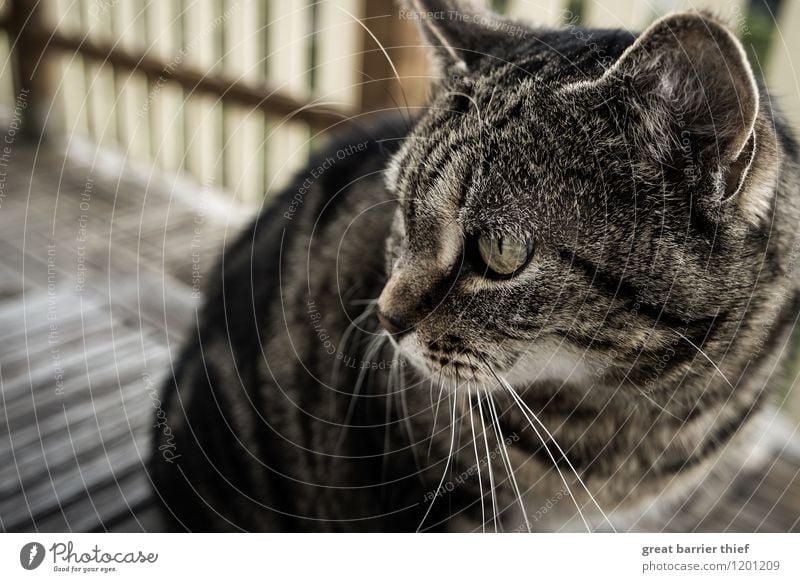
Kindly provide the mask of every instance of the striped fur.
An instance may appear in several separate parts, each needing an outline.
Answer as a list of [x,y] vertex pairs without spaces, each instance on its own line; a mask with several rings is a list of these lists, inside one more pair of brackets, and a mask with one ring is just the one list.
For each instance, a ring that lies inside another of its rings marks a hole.
[[[619,31],[535,30],[484,12],[464,14],[460,3],[417,0],[411,5],[438,57],[440,78],[425,113],[412,123],[398,118],[357,129],[326,147],[225,254],[196,330],[166,387],[168,439],[159,428],[152,468],[157,489],[176,526],[197,530],[366,531],[609,528],[651,501],[670,501],[747,440],[751,419],[770,406],[770,393],[798,313],[798,156],[795,144],[755,81],[739,42],[709,14],[677,14],[658,21],[638,37]],[[489,278],[469,247],[480,232],[534,241],[531,262],[509,280]],[[389,340],[373,318],[376,308],[409,325],[413,331]]]

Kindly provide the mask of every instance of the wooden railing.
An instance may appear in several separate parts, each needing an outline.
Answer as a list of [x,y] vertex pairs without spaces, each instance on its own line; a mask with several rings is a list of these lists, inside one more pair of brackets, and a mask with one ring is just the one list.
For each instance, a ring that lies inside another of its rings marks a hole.
[[[6,0],[0,9],[0,102],[15,115],[20,96],[24,96],[27,133],[35,137],[61,135],[70,140],[82,140],[146,163],[166,173],[186,172],[202,183],[225,189],[239,200],[258,204],[266,193],[275,190],[305,160],[312,143],[326,131],[368,111],[389,107],[419,107],[424,101],[429,79],[426,58],[412,21],[400,18],[393,0]],[[800,62],[800,4],[799,0],[781,0],[777,14],[762,0],[484,0],[509,15],[542,25],[555,26],[567,23],[640,29],[665,11],[690,7],[712,9],[733,26],[750,50],[755,67],[773,89],[779,104],[800,127],[800,87],[794,65]]]
[[14,58],[14,94],[25,96],[27,134],[41,137],[54,133],[87,138],[101,146],[114,148],[133,158],[149,160],[167,172],[186,171],[205,184],[212,182],[239,194],[242,200],[256,201],[304,160],[313,135],[346,122],[358,114],[361,106],[358,77],[365,31],[360,22],[361,0],[341,0],[334,3],[289,2],[285,1],[266,3],[244,0],[190,0],[182,3],[123,0],[9,0],[3,8],[0,26],[7,34]]

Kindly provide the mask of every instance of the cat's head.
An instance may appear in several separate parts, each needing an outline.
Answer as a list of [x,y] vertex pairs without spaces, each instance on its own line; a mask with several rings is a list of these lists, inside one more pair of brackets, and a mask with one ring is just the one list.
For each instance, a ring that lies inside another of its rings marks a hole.
[[[494,384],[493,371],[515,381],[531,382],[538,378],[589,380],[616,375],[644,378],[681,335],[714,358],[726,342],[708,343],[709,331],[718,319],[740,313],[753,289],[764,254],[776,182],[774,133],[760,109],[758,87],[740,42],[724,25],[705,13],[680,13],[661,18],[636,38],[624,31],[536,30],[478,9],[446,1],[416,0],[409,5],[435,55],[438,77],[429,106],[389,167],[387,183],[400,201],[387,249],[388,280],[378,302],[380,317],[406,357],[424,371],[458,379]],[[696,350],[680,339],[681,352],[665,365],[667,369],[697,357]]]

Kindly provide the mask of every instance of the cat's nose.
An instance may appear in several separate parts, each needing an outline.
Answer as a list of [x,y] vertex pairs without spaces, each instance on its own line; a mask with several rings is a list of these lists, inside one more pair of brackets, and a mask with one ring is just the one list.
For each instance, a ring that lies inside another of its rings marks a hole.
[[377,317],[380,324],[387,332],[396,338],[400,337],[411,331],[411,326],[410,326],[401,320],[395,317],[391,317],[379,311],[377,313]]

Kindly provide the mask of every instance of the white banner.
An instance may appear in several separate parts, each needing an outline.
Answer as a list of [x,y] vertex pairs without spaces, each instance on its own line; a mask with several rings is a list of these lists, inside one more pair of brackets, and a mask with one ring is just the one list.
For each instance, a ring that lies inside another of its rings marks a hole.
[[542,580],[545,575],[571,581],[582,575],[617,580],[800,580],[800,536],[796,534],[422,534],[4,534],[0,536],[0,579],[5,581],[30,580],[166,580],[187,581],[186,574],[202,580],[260,580],[391,581],[414,582],[426,580]]

